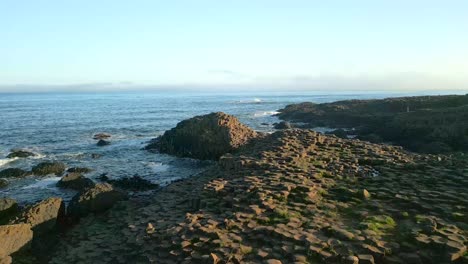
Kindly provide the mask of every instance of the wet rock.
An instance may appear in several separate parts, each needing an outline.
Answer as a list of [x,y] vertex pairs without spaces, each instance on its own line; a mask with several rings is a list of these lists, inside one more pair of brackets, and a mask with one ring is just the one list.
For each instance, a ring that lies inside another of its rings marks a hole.
[[4,223],[6,221],[18,212],[18,206],[17,202],[13,199],[7,198],[0,198],[0,224]]
[[67,170],[67,172],[74,173],[80,173],[85,174],[93,171],[92,169],[84,167],[72,167]]
[[57,181],[57,187],[73,189],[78,191],[86,189],[94,186],[94,182],[90,179],[85,177],[79,173],[74,172],[66,174],[58,183]]
[[97,146],[106,146],[112,144],[110,143],[112,142],[108,141],[102,139],[97,142]]
[[1,171],[0,172],[0,177],[5,178],[18,178],[25,177],[31,174],[30,173],[30,172],[17,168],[8,168]]
[[19,149],[12,149],[10,154],[7,155],[7,158],[25,158],[33,156],[35,156],[35,153],[31,152],[27,150]]
[[292,127],[292,126],[289,122],[283,121],[282,122],[275,124],[274,127],[276,129],[291,129]]
[[166,132],[158,140],[151,143],[145,148],[149,150],[156,149],[163,153],[184,157],[188,157],[200,159],[207,159],[216,160],[224,154],[232,151],[247,143],[250,140],[258,136],[257,132],[242,124],[234,117],[221,112],[217,112],[206,115],[193,117],[178,123],[176,127]]
[[65,205],[61,198],[52,197],[44,200],[34,205],[28,207],[22,212],[18,218],[12,221],[13,223],[17,224],[24,223],[29,225],[34,232],[35,235],[39,235],[44,234],[56,228],[58,223],[62,221],[65,215]]
[[75,217],[85,216],[91,213],[97,213],[102,212],[112,207],[116,202],[126,199],[126,194],[120,191],[114,189],[110,184],[106,183],[99,183],[93,187],[83,191],[73,197],[68,208],[69,214]]
[[151,181],[144,179],[141,177],[137,175],[130,177],[126,177],[119,179],[113,180],[108,177],[105,175],[101,175],[100,180],[103,181],[110,183],[114,186],[123,189],[135,191],[142,191],[154,189],[159,187],[159,185],[151,182]]
[[93,139],[97,140],[101,140],[110,138],[111,136],[111,134],[107,133],[98,133],[94,135],[93,138]]
[[66,169],[66,165],[64,163],[60,162],[42,162],[32,168],[32,170],[33,174],[39,176],[43,176],[51,174],[54,174],[58,176],[62,174],[65,170]]
[[337,129],[329,133],[330,134],[334,135],[340,138],[345,138],[343,139],[347,138],[348,133],[343,129]]
[[7,187],[9,184],[8,180],[0,178],[0,189]]
[[0,258],[8,256],[16,252],[28,249],[30,246],[33,236],[33,232],[28,224],[15,224],[11,225],[0,225],[0,236],[1,240],[0,253]]
[[98,159],[102,157],[102,155],[100,154],[92,153],[91,156],[92,159]]

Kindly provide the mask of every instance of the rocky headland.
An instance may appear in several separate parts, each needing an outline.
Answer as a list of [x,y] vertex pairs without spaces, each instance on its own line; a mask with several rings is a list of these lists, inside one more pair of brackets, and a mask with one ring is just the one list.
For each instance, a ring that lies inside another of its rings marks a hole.
[[[463,153],[434,155],[409,152],[400,147],[322,134],[306,129],[287,129],[270,134],[260,134],[243,125],[234,117],[220,112],[185,120],[151,144],[146,148],[178,156],[214,160],[213,164],[204,172],[196,176],[175,182],[146,196],[129,196],[120,188],[113,186],[114,182],[91,184],[72,171],[61,182],[81,190],[67,208],[58,198],[52,198],[26,208],[20,208],[11,200],[0,200],[0,218],[4,219],[0,229],[0,236],[5,246],[0,252],[0,263],[94,263],[352,263],[466,263],[468,259],[466,247],[468,242],[468,160]],[[62,165],[49,165],[50,173],[64,172]],[[45,243],[35,241],[56,241],[44,247]]]
[[318,104],[308,102],[304,103],[289,105],[279,111],[279,118],[291,122],[294,126],[305,128],[322,127],[337,128],[337,135],[357,135],[360,139],[377,143],[391,143],[403,146],[409,150],[426,153],[449,153],[455,151],[468,151],[468,95],[448,95],[446,96],[427,96],[392,98],[377,100],[350,100]]

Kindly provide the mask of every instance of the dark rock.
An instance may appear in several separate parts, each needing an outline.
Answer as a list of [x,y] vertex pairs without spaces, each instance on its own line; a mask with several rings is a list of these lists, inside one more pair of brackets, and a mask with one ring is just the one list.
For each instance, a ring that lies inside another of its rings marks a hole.
[[57,186],[63,188],[67,188],[77,190],[79,191],[88,188],[92,187],[96,184],[90,179],[85,177],[79,173],[73,172],[70,173],[66,174],[58,183],[57,181]]
[[18,212],[18,206],[17,202],[13,199],[7,198],[0,198],[0,224],[2,224],[7,221]]
[[17,224],[24,223],[30,225],[31,229],[33,230],[35,235],[39,235],[44,234],[56,228],[58,223],[62,221],[65,215],[65,205],[61,198],[53,197],[42,201],[34,205],[28,207],[22,212],[18,218],[12,221],[12,223]]
[[33,232],[28,224],[15,224],[11,225],[0,225],[0,236],[1,240],[0,253],[0,258],[5,257],[19,251],[27,250],[30,246],[31,242],[33,238]]
[[7,187],[9,184],[9,182],[5,179],[1,179],[0,177],[0,189]]
[[242,124],[234,117],[221,112],[217,112],[206,115],[193,117],[178,123],[176,127],[166,132],[158,140],[149,144],[145,149],[156,149],[163,153],[184,157],[188,157],[200,159],[207,159],[216,160],[224,154],[235,150],[246,143],[253,138],[259,136],[256,132]]
[[348,133],[343,129],[337,129],[329,133],[326,134],[331,134],[336,136],[340,138],[345,138],[343,139],[347,138]]
[[349,100],[318,104],[314,103],[304,103],[289,105],[279,111],[278,117],[286,121],[308,124],[309,127],[322,126],[334,128],[356,128],[355,133],[359,139],[375,143],[388,142],[401,145],[413,151],[428,153],[442,153],[468,150],[468,122],[466,117],[468,113],[468,95],[448,95],[444,96],[425,96],[390,98],[375,100]]
[[91,156],[92,159],[98,159],[102,157],[102,155],[100,154],[92,153]]
[[66,167],[65,163],[59,162],[42,162],[32,168],[32,171],[34,175],[43,176],[51,174],[60,175],[65,171]]
[[290,123],[285,121],[282,121],[282,122],[275,124],[274,128],[277,129],[291,129],[292,127]]
[[106,146],[111,144],[111,142],[110,142],[102,139],[98,141],[97,146]]
[[20,149],[12,149],[10,154],[6,157],[9,158],[25,158],[33,156],[35,156],[35,153],[26,150]]
[[93,138],[93,139],[97,140],[101,140],[110,138],[111,136],[111,134],[105,133],[98,133],[94,135]]
[[100,178],[102,180],[112,184],[113,186],[118,187],[122,189],[125,189],[135,191],[142,191],[154,189],[159,187],[159,185],[157,184],[152,183],[152,182],[142,178],[140,176],[136,175],[132,177],[125,177],[120,179],[114,180],[109,179],[106,175],[102,175],[104,176]]
[[68,210],[71,216],[76,217],[85,216],[91,213],[97,213],[102,212],[110,208],[119,201],[126,199],[126,194],[120,191],[114,189],[110,184],[106,183],[99,183],[93,187],[85,190],[78,194],[74,196],[69,205]]
[[8,168],[1,171],[0,172],[0,177],[7,178],[19,178],[24,177],[30,175],[30,172],[17,168]]
[[72,167],[67,170],[67,172],[74,173],[81,173],[85,174],[90,172],[93,171],[92,169],[84,167]]

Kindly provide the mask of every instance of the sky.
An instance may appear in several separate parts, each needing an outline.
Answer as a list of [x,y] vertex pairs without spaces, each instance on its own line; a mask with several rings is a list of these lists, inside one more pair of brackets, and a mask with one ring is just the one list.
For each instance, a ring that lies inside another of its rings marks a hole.
[[468,1],[441,0],[341,0],[314,1],[310,0],[176,0],[172,1],[142,0],[83,0],[79,1],[45,0],[0,0],[0,92],[16,91],[120,89],[149,89],[185,87],[215,89],[257,88],[296,89],[362,89],[367,90],[468,89]]

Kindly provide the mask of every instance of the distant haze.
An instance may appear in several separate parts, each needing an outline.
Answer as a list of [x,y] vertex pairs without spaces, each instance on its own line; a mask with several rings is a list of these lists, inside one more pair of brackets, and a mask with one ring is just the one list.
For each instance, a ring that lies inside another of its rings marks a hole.
[[1,1],[0,9],[0,92],[101,91],[148,90],[212,90],[221,91],[244,90],[378,90],[453,90],[468,91],[468,1],[399,0],[317,1],[244,0],[230,1],[211,0],[143,1],[104,0],[100,1]]

